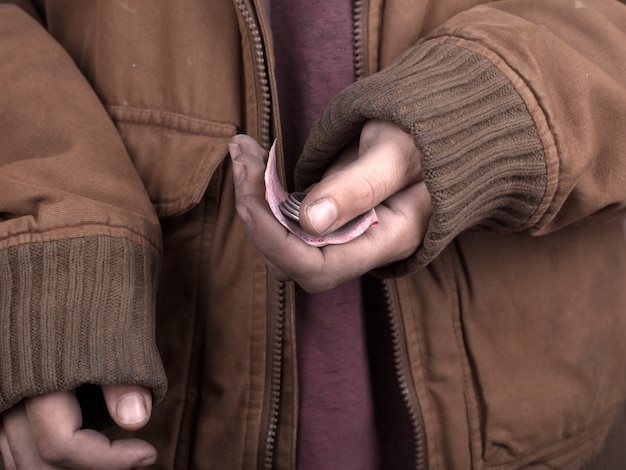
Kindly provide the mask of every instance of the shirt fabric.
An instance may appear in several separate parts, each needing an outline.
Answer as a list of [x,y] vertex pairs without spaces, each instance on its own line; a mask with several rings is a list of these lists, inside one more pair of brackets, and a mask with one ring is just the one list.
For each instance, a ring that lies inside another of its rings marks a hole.
[[[368,365],[360,281],[354,280],[321,295],[309,295],[297,287],[296,296],[297,349],[300,391],[299,400],[298,469],[367,469],[377,467],[377,452],[373,402]],[[355,80],[351,0],[271,0],[271,18],[276,60],[276,67],[287,173],[289,179],[313,123],[336,93]]]

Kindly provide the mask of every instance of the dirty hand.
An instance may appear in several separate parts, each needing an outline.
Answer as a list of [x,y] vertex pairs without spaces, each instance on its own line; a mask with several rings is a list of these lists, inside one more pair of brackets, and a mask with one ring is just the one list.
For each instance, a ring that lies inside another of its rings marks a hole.
[[[119,470],[154,464],[157,454],[156,449],[147,442],[137,439],[127,439],[112,441],[97,431],[82,428],[81,410],[73,391],[63,391],[26,399],[3,413],[0,428],[0,450],[5,469],[68,469]],[[111,417],[122,429],[135,430],[144,426],[150,420],[152,397],[149,388],[133,385],[110,385],[102,387],[105,400]]]
[[422,178],[419,152],[411,137],[394,124],[380,121],[369,121],[364,126],[357,146],[344,151],[318,184],[311,188],[301,205],[300,220],[302,227],[311,234],[322,235],[330,233],[355,217],[374,207],[378,215],[379,224],[372,227],[359,237],[345,244],[317,248],[307,245],[280,225],[269,209],[264,199],[264,160],[267,154],[253,138],[243,135],[234,136],[230,144],[238,212],[249,235],[275,275],[282,280],[293,279],[309,292],[316,293],[325,291],[374,269],[405,258],[414,253],[422,241],[432,212],[430,198]]

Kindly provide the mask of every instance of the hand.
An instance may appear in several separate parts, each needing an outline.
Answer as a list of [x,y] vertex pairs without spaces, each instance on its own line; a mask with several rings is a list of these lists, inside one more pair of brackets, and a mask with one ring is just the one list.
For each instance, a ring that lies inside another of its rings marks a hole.
[[[81,429],[82,421],[81,411],[77,399],[72,391],[63,391],[26,399],[2,414],[2,423],[0,427],[0,450],[6,470],[19,469],[84,469],[103,470],[130,469],[137,466],[150,465],[155,462],[157,453],[155,448],[147,442],[137,439],[128,439],[111,441],[101,433],[87,429]],[[144,426],[150,418],[152,403],[151,391],[147,388],[133,385],[110,385],[102,387],[106,404],[112,418],[122,429],[135,430]]]
[[321,235],[331,232],[362,213],[375,206],[380,223],[370,228],[361,236],[345,244],[315,248],[307,245],[280,225],[271,213],[264,199],[264,184],[263,180],[265,151],[250,136],[240,135],[233,138],[230,145],[238,211],[249,235],[276,277],[283,280],[293,279],[307,291],[313,293],[323,292],[374,269],[411,256],[422,242],[432,211],[429,195],[422,178],[419,152],[411,137],[394,124],[370,120],[363,128],[357,148],[346,150],[315,187],[311,188],[301,207],[301,226],[310,233]]

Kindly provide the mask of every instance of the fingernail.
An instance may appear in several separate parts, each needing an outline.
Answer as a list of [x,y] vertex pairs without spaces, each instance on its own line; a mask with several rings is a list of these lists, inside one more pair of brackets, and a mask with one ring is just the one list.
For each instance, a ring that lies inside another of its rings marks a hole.
[[306,214],[310,224],[315,231],[320,235],[325,233],[337,219],[337,210],[335,205],[330,199],[322,199],[310,205],[306,209]]
[[147,407],[142,395],[138,393],[129,393],[121,398],[118,402],[116,408],[117,415],[119,423],[130,425],[139,423],[145,421],[148,414]]
[[137,461],[137,466],[140,467],[146,467],[154,464],[156,461],[157,456],[155,455],[151,455],[151,456],[143,458],[143,459],[138,462]]
[[156,461],[157,457],[156,453],[151,453],[149,456],[145,457],[138,462],[137,461],[137,466],[142,467],[153,465]]
[[237,144],[233,143],[229,143],[228,146],[230,155],[232,159],[236,158],[238,156],[242,153],[241,151],[241,147]]

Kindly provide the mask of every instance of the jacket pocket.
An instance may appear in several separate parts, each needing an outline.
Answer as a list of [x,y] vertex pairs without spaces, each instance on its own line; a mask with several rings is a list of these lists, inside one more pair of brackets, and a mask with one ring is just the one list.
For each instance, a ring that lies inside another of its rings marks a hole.
[[625,398],[626,380],[626,297],[622,284],[626,278],[626,257],[621,226],[599,225],[566,229],[552,235],[541,237],[471,233],[459,237],[457,248],[464,267],[459,286],[461,315],[459,332],[467,359],[466,395],[468,399],[470,428],[474,430],[474,452],[486,468],[534,468],[533,465],[549,464],[551,468],[573,468],[601,445],[607,429]]
[[234,124],[201,120],[169,112],[120,106],[107,106],[108,111],[114,122],[123,140],[131,158],[144,184],[159,217],[170,217],[184,213],[200,202],[213,174],[228,152],[227,142],[237,132]]

